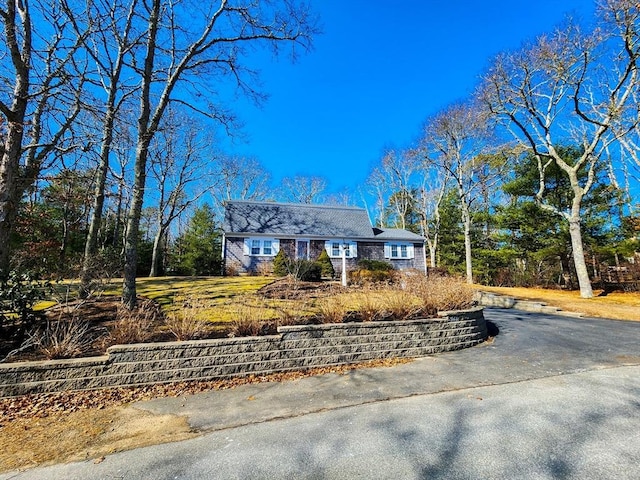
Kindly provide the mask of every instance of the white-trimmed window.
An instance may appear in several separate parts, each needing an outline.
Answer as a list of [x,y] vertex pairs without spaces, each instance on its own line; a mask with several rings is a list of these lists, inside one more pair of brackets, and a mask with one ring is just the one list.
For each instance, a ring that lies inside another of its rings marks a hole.
[[252,238],[244,238],[244,254],[248,256],[275,256],[279,250],[279,240],[270,238]]
[[414,250],[414,246],[412,243],[402,242],[396,242],[392,243],[385,243],[384,248],[385,254],[385,258],[394,259],[413,259],[415,255]]
[[325,242],[325,248],[330,258],[342,258],[343,249],[345,249],[346,258],[353,258],[357,257],[357,243],[353,241],[330,240]]

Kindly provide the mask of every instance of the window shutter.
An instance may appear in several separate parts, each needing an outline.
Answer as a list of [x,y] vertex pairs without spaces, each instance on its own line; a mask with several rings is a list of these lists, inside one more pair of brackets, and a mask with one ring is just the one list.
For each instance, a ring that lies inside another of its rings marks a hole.
[[251,251],[251,239],[249,238],[244,238],[244,245],[243,252],[245,256],[249,256]]
[[352,258],[356,258],[357,256],[357,243],[355,242],[350,242],[349,249],[350,247],[350,255]]
[[326,240],[324,246],[325,250],[330,257],[331,257],[331,241]]
[[274,239],[272,242],[272,252],[274,256],[279,252],[280,248],[280,244],[279,239]]
[[389,243],[385,243],[384,246],[384,257],[386,258],[390,258],[391,256],[391,248]]
[[413,244],[409,244],[407,248],[407,258],[412,259],[415,257],[414,249],[414,245]]

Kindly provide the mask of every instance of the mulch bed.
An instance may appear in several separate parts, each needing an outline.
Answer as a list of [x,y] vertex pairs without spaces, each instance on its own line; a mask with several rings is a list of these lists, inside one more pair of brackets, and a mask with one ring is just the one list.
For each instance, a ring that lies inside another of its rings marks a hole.
[[293,281],[287,278],[273,282],[267,285],[258,290],[258,294],[265,298],[278,299],[296,299],[315,298],[326,295],[331,292],[338,292],[346,288],[341,286],[339,283],[331,281],[319,282],[315,282]]

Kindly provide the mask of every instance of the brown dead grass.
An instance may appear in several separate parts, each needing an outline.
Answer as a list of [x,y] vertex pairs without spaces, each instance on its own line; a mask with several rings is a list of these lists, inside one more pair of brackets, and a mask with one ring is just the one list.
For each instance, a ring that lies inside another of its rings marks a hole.
[[551,290],[536,288],[498,287],[476,286],[481,290],[514,297],[520,299],[544,302],[548,305],[557,307],[564,311],[584,314],[585,316],[610,319],[634,321],[640,321],[640,293],[614,292],[605,295],[599,290],[594,291],[594,298],[588,299],[581,298],[578,291]]
[[2,426],[0,439],[0,471],[21,470],[59,462],[78,461],[94,458],[98,461],[107,454],[139,447],[181,440],[193,437],[196,433],[192,432],[185,418],[173,415],[156,415],[132,408],[114,406],[99,410],[94,409],[54,415],[43,418],[18,418]]

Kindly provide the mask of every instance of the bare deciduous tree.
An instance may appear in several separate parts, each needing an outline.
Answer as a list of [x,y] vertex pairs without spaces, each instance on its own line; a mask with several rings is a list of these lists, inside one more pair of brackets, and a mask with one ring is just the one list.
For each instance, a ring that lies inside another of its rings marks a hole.
[[259,162],[255,159],[244,157],[236,157],[222,154],[214,158],[213,167],[217,180],[213,182],[210,190],[216,201],[215,209],[216,215],[220,216],[225,202],[232,200],[265,200],[268,195],[269,174]]
[[[576,271],[582,298],[593,297],[582,241],[582,202],[593,185],[598,164],[606,161],[608,148],[618,142],[625,142],[626,135],[638,129],[638,111],[636,97],[639,85],[638,64],[640,57],[640,13],[634,0],[603,0],[599,5],[600,28],[584,34],[576,25],[563,26],[551,35],[542,37],[519,51],[497,57],[485,77],[479,96],[495,115],[504,122],[516,139],[532,152],[538,167],[540,181],[536,197],[541,207],[563,217],[568,222]],[[573,194],[571,209],[560,211],[544,201],[546,169],[554,162],[570,181]],[[558,153],[557,147],[568,143],[580,145],[583,153],[575,161],[569,162]],[[581,172],[587,173],[581,181]]]
[[[375,203],[373,207],[374,217],[373,221],[376,226],[381,227],[385,226],[387,222],[386,215],[386,210],[387,200],[391,193],[389,191],[385,175],[380,167],[375,167],[369,176],[366,182],[366,190],[369,195],[373,196]],[[363,193],[362,198],[366,201],[365,195]]]
[[[132,308],[136,305],[136,269],[139,226],[146,181],[149,146],[158,129],[167,108],[172,101],[182,104],[201,114],[223,121],[228,121],[228,116],[218,105],[203,96],[203,92],[216,93],[214,81],[222,75],[231,75],[248,94],[256,93],[245,78],[240,60],[244,47],[262,45],[275,47],[282,43],[307,47],[315,30],[315,20],[311,17],[307,6],[293,1],[279,2],[256,2],[248,0],[235,2],[220,0],[216,2],[184,2],[169,4],[160,0],[151,0],[142,5],[138,12],[145,23],[138,26],[144,33],[144,46],[135,56],[137,74],[140,80],[140,104],[137,122],[137,141],[134,170],[133,196],[128,215],[125,243],[125,261],[123,291],[123,303]],[[183,87],[180,96],[175,93],[179,84]]]
[[423,159],[427,166],[432,165],[439,171],[442,178],[450,179],[456,188],[461,209],[461,218],[464,230],[466,275],[468,284],[473,282],[471,232],[472,220],[472,205],[476,198],[478,183],[478,172],[482,166],[483,158],[481,154],[486,151],[488,131],[486,115],[474,105],[468,104],[454,104],[428,120],[425,126],[424,134],[420,149],[423,155]]
[[[113,147],[117,118],[123,105],[136,90],[136,85],[129,85],[120,78],[127,69],[126,61],[132,50],[142,40],[133,27],[138,1],[116,0],[94,0],[87,2],[86,16],[81,18],[73,14],[74,5],[70,5],[64,0],[72,24],[77,32],[87,28],[83,26],[84,22],[93,29],[92,35],[87,36],[85,43],[85,52],[94,65],[92,80],[96,93],[88,108],[100,132],[99,146],[99,154],[88,233],[86,239],[80,290],[81,297],[87,297],[91,279],[93,262],[98,246],[98,236],[102,223],[107,181]],[[104,98],[98,98],[98,91],[102,91]]]
[[438,267],[437,256],[440,234],[440,224],[441,222],[440,209],[448,184],[449,176],[448,172],[439,172],[433,165],[425,164],[422,175],[422,182],[419,190],[418,205],[420,206],[421,232],[426,239],[429,250],[430,267]]
[[377,216],[376,223],[382,227],[395,227],[406,229],[408,225],[408,217],[413,213],[417,204],[416,174],[418,165],[415,156],[409,151],[398,153],[392,149],[384,154],[379,166],[373,169],[367,180],[368,189],[375,196]]
[[151,161],[150,170],[155,193],[156,219],[151,265],[149,276],[154,277],[161,274],[160,264],[162,244],[166,237],[172,223],[182,214],[199,200],[206,191],[204,187],[205,180],[210,177],[205,160],[207,152],[207,140],[202,138],[200,134],[203,130],[194,120],[176,115],[168,115],[164,126],[151,145]]
[[73,123],[80,111],[80,97],[84,84],[84,63],[74,58],[87,32],[73,32],[58,1],[47,2],[6,0],[0,10],[1,21],[4,28],[1,35],[4,50],[0,64],[0,74],[3,84],[9,87],[0,97],[0,133],[2,137],[0,144],[0,275],[8,275],[10,256],[10,237],[14,227],[19,203],[26,189],[37,179],[47,160],[73,148],[73,142],[69,138]]
[[282,191],[282,195],[287,202],[310,204],[321,202],[323,193],[328,185],[325,178],[314,176],[308,176],[295,175],[297,176],[283,178],[281,183]]
[[387,217],[387,224],[393,219],[393,226],[399,228],[406,229],[408,225],[408,216],[415,210],[416,200],[415,190],[413,187],[414,175],[416,171],[417,165],[415,157],[409,152],[403,152],[399,155],[394,151],[390,151],[382,158],[381,167],[387,186],[391,193],[388,199],[387,205],[392,214]]

